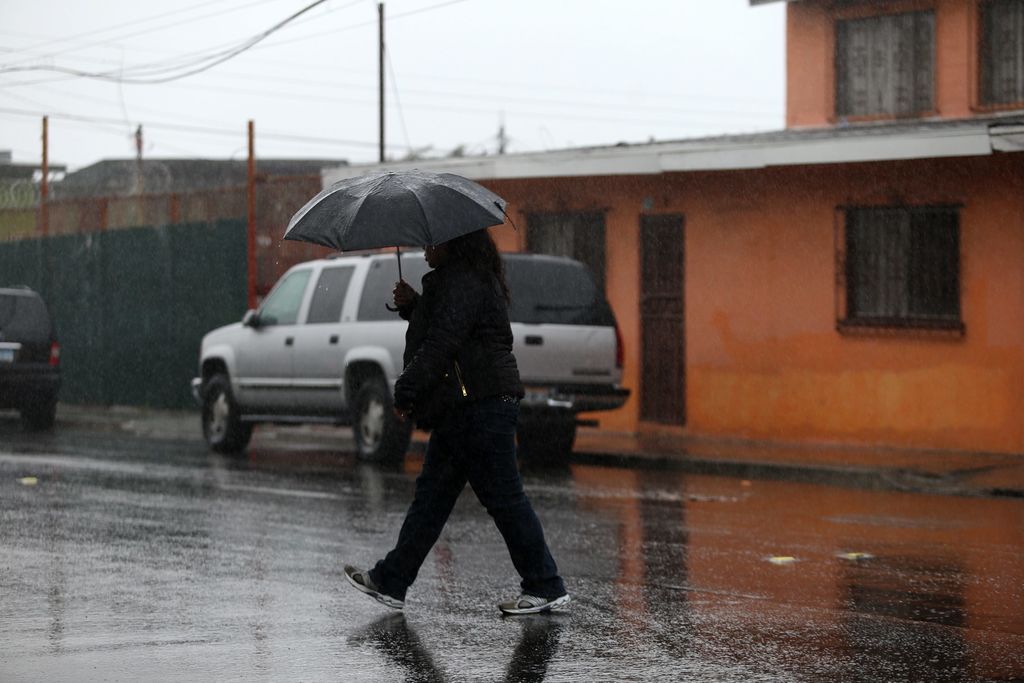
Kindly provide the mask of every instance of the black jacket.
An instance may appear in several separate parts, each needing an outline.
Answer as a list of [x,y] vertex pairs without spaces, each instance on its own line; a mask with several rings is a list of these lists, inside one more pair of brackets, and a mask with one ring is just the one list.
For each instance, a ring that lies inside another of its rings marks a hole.
[[409,321],[404,358],[405,369],[395,384],[395,406],[402,409],[411,409],[420,426],[429,428],[439,415],[454,404],[504,394],[523,397],[523,390],[515,358],[512,352],[513,341],[506,301],[496,277],[456,264],[450,264],[429,272],[422,279],[423,293],[399,313]]

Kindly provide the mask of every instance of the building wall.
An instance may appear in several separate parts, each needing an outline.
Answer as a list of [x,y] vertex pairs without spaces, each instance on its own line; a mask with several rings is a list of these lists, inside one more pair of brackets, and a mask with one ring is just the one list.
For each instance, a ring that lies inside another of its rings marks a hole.
[[[1024,452],[1024,297],[1021,266],[1007,262],[1024,247],[1024,167],[1010,156],[986,159],[837,166],[743,174],[733,190],[747,198],[731,218],[708,206],[692,209],[688,239],[688,397],[691,430],[720,435],[996,451]],[[836,332],[835,207],[848,204],[962,203],[961,229],[963,337],[909,332],[848,336]],[[729,183],[709,183],[702,193],[710,204],[728,202]]]
[[838,122],[835,115],[834,46],[834,24],[837,19],[864,16],[869,14],[892,13],[930,9],[935,13],[935,115],[947,118],[962,118],[981,112],[977,96],[978,0],[892,0],[885,2],[855,4],[834,9],[821,1],[789,3],[787,9],[787,127],[826,126]]
[[[604,428],[628,431],[677,431],[697,435],[807,442],[1015,452],[1024,452],[1024,242],[1024,161],[1019,154],[992,157],[630,177],[500,181],[486,183],[507,199],[520,230],[497,229],[502,248],[522,248],[525,244],[525,212],[606,210],[608,297],[618,318],[627,349],[623,383],[634,391],[624,410],[598,415]],[[881,331],[854,335],[838,333],[835,237],[840,205],[961,203],[961,299],[965,334]],[[639,220],[644,206],[652,213],[684,213],[686,246],[685,334],[687,422],[678,429],[640,422]]]

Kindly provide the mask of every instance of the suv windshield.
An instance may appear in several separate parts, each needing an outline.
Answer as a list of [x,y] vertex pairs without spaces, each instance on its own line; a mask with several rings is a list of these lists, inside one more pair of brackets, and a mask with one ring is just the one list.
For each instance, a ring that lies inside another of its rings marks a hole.
[[291,272],[276,286],[264,302],[260,310],[260,318],[263,325],[291,325],[296,323],[304,292],[311,274],[311,270],[305,269]]
[[571,260],[537,256],[526,257],[504,256],[506,276],[511,293],[509,312],[511,322],[531,324],[553,324],[614,326],[614,318],[609,306],[595,284],[592,276],[583,264]]

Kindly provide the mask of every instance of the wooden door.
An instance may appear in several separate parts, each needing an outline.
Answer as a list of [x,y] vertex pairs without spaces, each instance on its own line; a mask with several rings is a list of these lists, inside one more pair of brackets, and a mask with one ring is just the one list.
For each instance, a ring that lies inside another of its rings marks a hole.
[[648,215],[641,218],[641,322],[642,332],[641,419],[667,424],[685,425],[685,330],[684,307],[684,220],[682,215]]

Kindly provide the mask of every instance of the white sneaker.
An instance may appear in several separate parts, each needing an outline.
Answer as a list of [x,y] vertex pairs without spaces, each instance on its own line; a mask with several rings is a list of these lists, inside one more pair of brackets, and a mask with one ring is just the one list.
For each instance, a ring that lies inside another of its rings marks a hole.
[[557,610],[567,605],[571,600],[569,594],[565,594],[559,597],[551,599],[522,593],[517,599],[499,603],[498,607],[504,614],[515,615],[532,614]]
[[358,590],[372,597],[379,602],[389,607],[400,610],[404,608],[404,601],[400,600],[380,591],[370,578],[368,571],[359,569],[352,566],[346,565],[344,568],[344,574],[349,583]]

